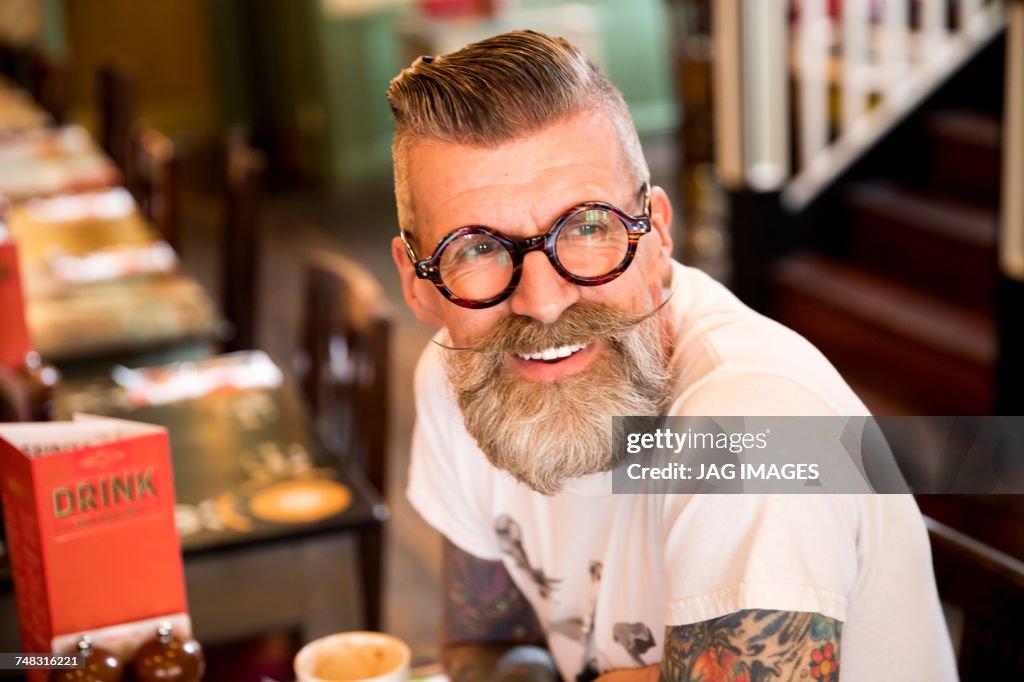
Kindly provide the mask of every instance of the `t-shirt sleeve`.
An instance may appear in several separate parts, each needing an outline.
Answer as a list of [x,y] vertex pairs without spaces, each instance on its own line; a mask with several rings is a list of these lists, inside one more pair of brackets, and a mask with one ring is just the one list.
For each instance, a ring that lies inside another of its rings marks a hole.
[[493,529],[486,492],[490,487],[489,474],[478,448],[465,430],[445,379],[439,351],[431,344],[422,355],[416,371],[415,390],[417,417],[412,443],[407,498],[424,520],[465,552],[486,560],[499,560],[500,554]]
[[[667,591],[666,625],[679,625],[703,621],[746,609],[758,609],[815,612],[845,622],[848,598],[857,576],[857,545],[858,509],[855,496],[831,495],[805,495],[705,494],[689,496],[669,496],[666,500],[665,531]],[[719,416],[814,415],[867,414],[866,409],[834,371],[825,365],[816,381],[801,381],[766,371],[721,371],[689,390],[673,405],[673,414]]]
[[700,622],[748,609],[813,612],[845,622],[847,615],[847,599],[857,578],[856,513],[852,496],[818,495],[723,495],[705,494],[667,500],[669,519],[665,529],[667,586],[666,625],[672,626]]

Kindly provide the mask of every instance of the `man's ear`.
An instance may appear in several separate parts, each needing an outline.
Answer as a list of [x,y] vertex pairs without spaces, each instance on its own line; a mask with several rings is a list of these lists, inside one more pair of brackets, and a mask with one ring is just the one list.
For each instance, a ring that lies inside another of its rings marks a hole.
[[[655,259],[652,271],[660,281],[659,286],[667,286],[671,280],[671,262],[673,250],[672,227],[672,209],[670,201],[662,187],[654,186],[651,189],[650,220],[652,227],[652,233],[657,235],[660,243]],[[650,234],[646,239],[651,239]]]
[[391,246],[392,256],[398,271],[405,301],[421,323],[431,326],[439,327],[444,325],[439,309],[440,301],[433,291],[433,284],[428,285],[429,289],[424,290],[421,280],[417,277],[413,266],[410,262],[401,237],[394,237]]
[[660,186],[651,186],[651,222],[653,230],[659,235],[664,251],[670,258],[673,251],[673,240],[671,232],[673,210],[669,199],[665,191]]

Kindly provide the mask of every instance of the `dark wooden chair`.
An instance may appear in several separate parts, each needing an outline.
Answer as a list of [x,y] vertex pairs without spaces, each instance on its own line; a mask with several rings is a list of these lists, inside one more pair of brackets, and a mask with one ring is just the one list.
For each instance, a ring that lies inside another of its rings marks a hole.
[[31,351],[26,356],[23,364],[17,368],[0,365],[0,422],[39,421],[49,421],[53,419],[53,413],[55,392],[61,380],[60,371],[54,366],[44,361],[37,352]]
[[227,139],[225,161],[225,216],[221,248],[222,283],[221,287],[222,313],[234,328],[234,334],[224,345],[226,351],[256,349],[259,252],[260,197],[267,166],[266,157],[262,152],[248,145],[242,133],[234,132]]
[[56,124],[60,125],[65,122],[71,99],[71,77],[69,61],[65,57],[36,52],[32,57],[30,68],[30,76],[31,92],[34,98],[50,115]]
[[143,214],[157,229],[162,238],[176,250],[180,250],[178,230],[178,190],[177,186],[178,164],[174,143],[164,134],[144,123],[136,122],[132,127],[131,144],[126,173],[126,184],[139,206]]
[[944,605],[955,607],[963,616],[958,665],[963,682],[1002,679],[1024,679],[1024,620],[1024,562],[993,548],[926,516],[938,589]]
[[136,118],[135,87],[134,79],[127,73],[113,66],[108,65],[100,68],[97,78],[97,87],[99,102],[99,117],[101,129],[101,143],[103,148],[127,178],[129,171],[129,159],[131,152],[133,126]]
[[0,422],[12,422],[31,421],[32,417],[31,398],[28,386],[22,377],[15,371],[0,364]]
[[24,51],[12,47],[7,45],[0,44],[0,75],[14,82],[18,82],[21,70],[20,66],[24,58]]
[[[364,471],[370,484],[384,496],[386,490],[387,476],[388,395],[390,351],[391,309],[377,281],[363,267],[344,257],[316,251],[307,260],[302,348],[296,370],[319,435],[327,448]],[[360,568],[363,587],[363,605],[368,628],[380,629],[382,582],[384,566],[382,524],[375,524],[362,532],[360,538]]]

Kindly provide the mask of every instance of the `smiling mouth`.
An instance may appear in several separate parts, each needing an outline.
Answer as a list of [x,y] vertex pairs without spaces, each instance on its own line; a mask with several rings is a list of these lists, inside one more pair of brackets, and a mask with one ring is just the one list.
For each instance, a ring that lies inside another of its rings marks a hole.
[[516,355],[519,359],[534,361],[539,361],[549,363],[554,363],[559,362],[588,347],[591,344],[573,344],[555,347],[551,347],[535,353],[524,354],[518,353]]

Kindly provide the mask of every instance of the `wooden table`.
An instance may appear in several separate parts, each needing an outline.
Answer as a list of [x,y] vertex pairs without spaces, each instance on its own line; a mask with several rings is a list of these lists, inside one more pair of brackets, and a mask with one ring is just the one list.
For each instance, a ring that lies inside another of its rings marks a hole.
[[169,349],[185,345],[184,357],[209,352],[209,342],[216,340],[219,322],[213,303],[194,280],[178,270],[176,257],[169,246],[160,243],[156,230],[144,220],[127,190],[115,187],[122,179],[120,171],[82,126],[52,127],[52,121],[26,93],[0,78],[0,194],[14,202],[6,221],[11,236],[18,245],[26,303],[26,314],[34,346],[44,359],[78,375],[109,367],[111,359],[131,357],[136,363],[164,360]]
[[131,195],[121,187],[107,190],[24,202],[13,207],[7,220],[10,233],[18,245],[29,326],[35,347],[46,360],[62,365],[99,357],[125,356],[160,347],[215,338],[218,320],[214,304],[197,283],[179,270],[176,254],[141,216]]
[[5,78],[0,77],[0,137],[21,133],[41,128],[51,123],[51,117],[37,104],[33,101],[28,93],[18,88]]
[[[61,193],[83,191],[114,186],[121,181],[121,174],[111,160],[101,151],[85,129],[79,126],[66,126],[57,128],[41,128],[14,135],[0,135],[0,193],[16,202],[36,197],[53,196]],[[0,110],[5,96],[0,89]]]
[[[332,458],[317,444],[303,406],[289,383],[273,388],[219,390],[197,398],[160,405],[133,405],[129,392],[107,379],[66,383],[56,400],[60,419],[74,412],[85,412],[163,425],[168,429],[175,480],[178,527],[184,555],[189,604],[197,638],[211,644],[287,627],[304,641],[338,630],[360,628],[358,589],[344,569],[349,564],[349,535],[371,528],[386,519],[387,509],[359,472]],[[17,651],[14,608],[6,557],[0,559],[0,578],[8,587],[0,602],[0,650]]]
[[181,274],[122,278],[112,281],[74,287],[57,295],[28,299],[27,316],[35,347],[44,358],[65,369],[72,364],[98,358],[120,358],[164,347],[213,341],[216,335],[217,317],[212,303],[196,281]]

